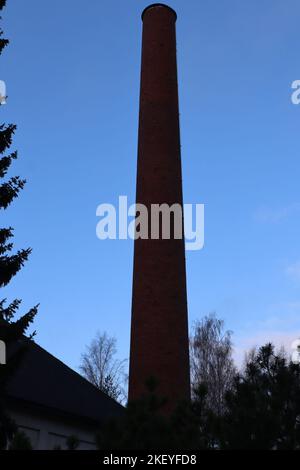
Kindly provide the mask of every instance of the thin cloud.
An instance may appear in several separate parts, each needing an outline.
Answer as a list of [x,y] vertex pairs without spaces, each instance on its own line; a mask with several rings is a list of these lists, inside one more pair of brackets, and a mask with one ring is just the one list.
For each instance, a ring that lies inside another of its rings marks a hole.
[[294,281],[300,283],[300,261],[295,262],[297,263],[292,264],[286,268],[286,275]]
[[300,212],[300,203],[294,203],[287,206],[279,208],[271,208],[266,206],[262,206],[255,211],[254,216],[254,221],[261,223],[277,223],[281,221],[286,218],[296,214],[296,213]]
[[292,352],[292,343],[300,337],[300,329],[296,329],[289,332],[276,331],[268,330],[263,331],[259,331],[255,334],[248,336],[241,337],[235,342],[233,350],[233,356],[236,363],[238,367],[242,366],[245,359],[245,354],[253,348],[257,348],[262,346],[268,343],[272,343],[277,351],[283,347],[289,356]]
[[300,301],[297,300],[270,306],[274,313],[273,315],[261,321],[253,323],[248,331],[241,331],[233,337],[234,345],[234,358],[236,363],[239,367],[243,364],[245,357],[245,353],[255,347],[260,347],[268,343],[272,343],[278,351],[283,346],[288,355],[292,353],[292,344],[296,339],[300,338]]

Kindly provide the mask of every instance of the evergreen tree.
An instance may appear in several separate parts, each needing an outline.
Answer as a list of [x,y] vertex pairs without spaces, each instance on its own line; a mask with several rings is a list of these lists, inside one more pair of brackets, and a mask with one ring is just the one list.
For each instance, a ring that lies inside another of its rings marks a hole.
[[[17,319],[15,317],[22,300],[16,299],[7,304],[5,299],[0,299],[0,340],[4,342],[7,351],[11,351],[11,346],[18,343],[22,348],[17,348],[15,353],[10,355],[6,365],[0,365],[0,448],[6,448],[8,442],[14,435],[16,428],[13,422],[6,413],[5,408],[5,389],[8,379],[17,366],[23,352],[26,342],[25,335],[37,312],[37,306],[33,307],[30,311]],[[25,180],[16,175],[6,179],[6,175],[13,161],[17,158],[17,152],[10,152],[12,141],[16,128],[15,124],[2,124],[0,127],[0,211],[6,210],[25,185]],[[14,253],[12,240],[13,236],[13,230],[11,226],[7,228],[0,228],[0,288],[8,285],[11,280],[18,272],[22,267],[30,255],[31,249],[22,249]],[[0,30],[0,55],[4,47],[8,44],[8,40],[2,38],[2,30]],[[0,11],[5,6],[6,0],[0,0]]]
[[[5,46],[6,47],[9,41],[6,39],[2,38],[3,32],[1,28],[0,31],[0,55]],[[6,0],[0,0],[0,10],[2,10],[6,4]],[[1,20],[1,16],[0,18]]]
[[300,450],[300,366],[287,360],[284,354],[275,352],[273,344],[267,344],[259,349],[248,361],[244,373],[236,375],[233,388],[227,393],[227,410],[223,420],[220,447],[226,449]]
[[100,450],[112,450],[121,449],[132,450],[167,449],[171,450],[198,449],[200,444],[198,420],[189,403],[184,403],[178,404],[178,406],[171,415],[166,415],[163,410],[167,400],[158,396],[156,392],[157,386],[157,381],[153,378],[148,380],[147,385],[147,392],[143,398],[132,402],[125,408],[122,416],[103,423],[97,435],[97,445]]

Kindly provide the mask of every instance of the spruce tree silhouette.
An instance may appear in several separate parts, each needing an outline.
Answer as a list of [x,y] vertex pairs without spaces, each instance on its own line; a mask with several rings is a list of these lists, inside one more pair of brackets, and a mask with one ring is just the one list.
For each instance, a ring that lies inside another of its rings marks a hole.
[[226,449],[300,450],[300,366],[288,360],[284,353],[276,353],[272,344],[267,344],[258,350],[255,355],[247,362],[244,373],[236,375],[233,388],[228,393],[226,398],[227,404],[227,411],[223,418],[220,447]]
[[[21,299],[16,299],[6,305],[6,298],[0,301],[0,339],[6,346],[8,352],[14,344],[19,344],[19,346],[11,356],[5,365],[0,365],[0,449],[6,448],[9,440],[11,440],[16,431],[16,426],[6,413],[5,398],[5,389],[7,381],[18,365],[26,346],[27,338],[26,340],[25,335],[37,312],[38,305],[34,307],[25,314],[17,319],[15,317],[21,302]],[[18,272],[22,267],[31,253],[31,249],[21,249],[12,255],[13,245],[11,240],[13,237],[13,230],[11,226],[8,228],[0,228],[0,288],[5,287]],[[17,152],[9,153],[16,127],[14,124],[2,124],[0,127],[0,180],[4,179],[12,163],[17,157]],[[6,210],[25,185],[25,180],[17,176],[12,176],[7,180],[0,184],[0,211]],[[9,41],[2,38],[3,31],[0,29],[0,54]],[[6,5],[6,0],[0,0],[0,11]],[[30,336],[30,340],[33,337],[34,333]]]
[[[5,46],[6,47],[9,42],[7,39],[4,39],[2,38],[3,32],[0,28],[0,55]],[[2,10],[6,4],[6,0],[0,0],[0,10]],[[1,16],[0,18],[1,20]]]

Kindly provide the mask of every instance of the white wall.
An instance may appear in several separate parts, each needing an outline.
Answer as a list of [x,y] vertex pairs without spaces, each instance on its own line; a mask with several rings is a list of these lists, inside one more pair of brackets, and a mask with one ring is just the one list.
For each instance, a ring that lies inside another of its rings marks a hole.
[[24,432],[29,438],[34,450],[52,450],[55,446],[59,446],[63,449],[66,449],[66,439],[70,436],[75,436],[80,440],[79,450],[96,450],[95,436],[92,428],[85,425],[72,424],[62,419],[53,418],[46,416],[41,416],[26,410],[9,409],[9,413],[19,427],[19,430]]

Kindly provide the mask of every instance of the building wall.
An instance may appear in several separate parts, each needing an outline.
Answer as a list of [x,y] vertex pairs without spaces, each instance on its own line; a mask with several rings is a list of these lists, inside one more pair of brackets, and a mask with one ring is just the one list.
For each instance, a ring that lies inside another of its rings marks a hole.
[[18,425],[19,430],[24,432],[29,438],[34,450],[52,450],[58,446],[62,449],[67,449],[66,443],[66,439],[71,436],[76,436],[80,442],[78,450],[96,450],[95,435],[95,429],[90,426],[61,418],[54,417],[47,413],[38,413],[28,409],[19,409],[13,408],[8,411],[10,415]]

